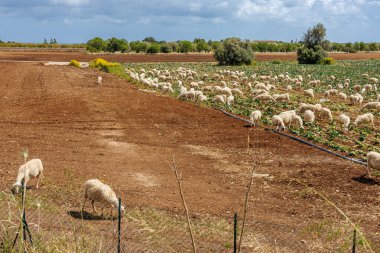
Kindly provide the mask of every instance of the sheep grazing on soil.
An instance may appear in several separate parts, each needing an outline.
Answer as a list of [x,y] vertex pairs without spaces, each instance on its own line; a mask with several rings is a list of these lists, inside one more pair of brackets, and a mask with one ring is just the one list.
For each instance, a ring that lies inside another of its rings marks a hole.
[[368,114],[359,115],[356,119],[354,123],[355,127],[356,126],[363,124],[367,124],[369,123],[371,124],[373,128],[375,128],[374,121],[374,115],[371,113],[366,113]]
[[253,100],[265,101],[271,101],[275,102],[275,100],[271,95],[267,94],[261,94],[253,98]]
[[320,115],[324,118],[328,118],[331,123],[333,120],[332,114],[330,110],[331,109],[326,108],[322,108],[320,111]]
[[27,185],[28,181],[33,178],[37,177],[37,182],[36,187],[38,190],[40,179],[42,183],[43,173],[43,168],[42,161],[39,159],[32,159],[19,167],[16,181],[12,186],[11,190],[12,192],[18,194],[23,184]]
[[98,85],[101,85],[102,83],[102,78],[103,77],[99,76],[98,75],[97,80]]
[[228,96],[226,100],[226,103],[229,107],[232,103],[233,105],[234,100],[234,96],[233,95],[229,95],[231,96]]
[[372,151],[367,154],[367,169],[368,175],[371,179],[370,169],[380,170],[380,153]]
[[341,114],[340,116],[339,114],[338,121],[341,125],[343,130],[343,131],[347,131],[348,129],[348,127],[350,123],[350,117],[344,114]]
[[305,96],[309,97],[314,98],[314,93],[313,89],[307,89],[309,90],[304,90],[304,92]]
[[[83,213],[83,211],[87,200],[90,200],[91,202],[94,213],[98,213],[97,212],[95,208],[95,202],[99,202],[102,206],[102,216],[104,207],[111,207],[111,217],[112,215],[113,209],[118,210],[119,202],[114,191],[107,185],[101,182],[100,180],[96,179],[91,179],[87,181],[86,181],[84,185],[84,199],[83,204],[81,209]],[[121,215],[124,215],[124,208],[125,207],[121,206]]]
[[290,125],[294,124],[303,129],[304,128],[303,126],[303,122],[302,118],[298,115],[294,114],[295,115],[291,115],[291,121]]
[[370,102],[365,104],[364,104],[360,110],[361,111],[364,109],[377,109],[377,108],[380,104],[380,102]]
[[362,89],[361,85],[356,85],[352,88],[357,92],[360,92]]
[[272,123],[275,127],[276,125],[276,129],[277,131],[281,130],[285,130],[286,128],[282,119],[279,115],[274,115],[272,118]]
[[212,102],[217,103],[221,103],[225,104],[226,102],[226,95],[217,95],[213,98]]
[[353,105],[357,104],[361,104],[363,101],[363,96],[358,93],[357,93],[353,95],[350,95],[350,100]]
[[300,114],[303,113],[308,110],[315,111],[315,105],[302,103],[301,102],[300,107],[298,111]]
[[253,111],[250,115],[250,120],[252,124],[258,124],[258,123],[261,119],[262,115],[261,111],[257,110]]
[[306,110],[303,115],[304,116],[304,120],[305,122],[314,123],[315,119],[315,115],[313,111],[309,110]]
[[338,94],[341,99],[345,101],[347,100],[347,95],[345,93],[341,92]]
[[273,98],[277,101],[290,101],[290,98],[288,93],[284,93],[286,94],[273,94]]

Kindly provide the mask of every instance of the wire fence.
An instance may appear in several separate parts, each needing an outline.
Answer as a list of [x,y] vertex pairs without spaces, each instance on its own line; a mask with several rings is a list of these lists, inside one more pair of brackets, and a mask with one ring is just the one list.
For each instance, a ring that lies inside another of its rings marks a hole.
[[[110,216],[107,209],[103,215],[100,213],[94,214],[89,206],[82,213],[80,207],[64,204],[60,199],[48,200],[29,194],[26,205],[26,219],[32,239],[31,243],[26,233],[25,244],[28,252],[118,252],[118,244],[121,252],[192,252],[193,250],[185,212],[173,212],[152,208],[127,206],[125,215],[121,219],[121,223],[119,231],[117,215]],[[332,207],[325,202],[320,201],[321,205],[316,210],[320,209],[327,215],[321,215],[320,220],[312,222],[301,215],[293,217],[287,221],[280,212],[278,217],[255,215],[255,203],[248,211],[254,215],[247,216],[243,237],[239,246],[239,241],[242,229],[242,214],[238,214],[234,227],[234,214],[224,217],[207,216],[203,217],[190,217],[197,252],[238,252],[240,247],[242,252],[379,252],[380,238],[379,233],[367,234],[363,237],[359,230],[354,237],[354,227]],[[21,204],[21,196],[4,193],[0,193],[0,218],[1,232],[0,251],[9,253],[13,247],[18,253],[22,233],[15,241],[16,235],[20,230]],[[120,244],[117,242],[120,231]]]

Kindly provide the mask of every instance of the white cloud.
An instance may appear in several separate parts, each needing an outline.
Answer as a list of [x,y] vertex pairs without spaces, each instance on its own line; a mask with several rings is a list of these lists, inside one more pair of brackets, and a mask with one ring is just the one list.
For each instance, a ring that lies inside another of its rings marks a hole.
[[80,6],[88,4],[91,1],[89,0],[52,0],[50,1],[54,4],[58,4],[70,6]]
[[201,10],[202,5],[198,2],[191,2],[189,5],[189,10],[193,12],[197,12]]
[[214,17],[216,18],[212,18],[211,21],[213,24],[217,24],[226,23],[226,20],[222,19],[224,18],[218,17]]

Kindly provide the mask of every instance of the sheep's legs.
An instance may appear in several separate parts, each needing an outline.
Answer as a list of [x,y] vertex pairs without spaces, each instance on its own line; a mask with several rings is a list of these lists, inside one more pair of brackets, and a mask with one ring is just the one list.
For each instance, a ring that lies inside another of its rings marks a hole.
[[371,175],[370,171],[370,167],[368,163],[367,165],[367,171],[369,178],[372,178]]
[[92,200],[91,202],[94,213],[98,213],[97,212],[95,208],[94,201]]
[[40,188],[39,187],[39,183],[41,178],[41,175],[38,175],[37,177],[38,179],[37,180],[36,189]]
[[81,210],[82,213],[84,210],[85,205],[86,201],[86,198],[85,198],[82,205]]

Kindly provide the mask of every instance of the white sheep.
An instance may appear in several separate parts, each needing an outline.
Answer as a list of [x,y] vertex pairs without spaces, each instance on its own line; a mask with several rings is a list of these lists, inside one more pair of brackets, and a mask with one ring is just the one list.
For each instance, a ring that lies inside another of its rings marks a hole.
[[338,122],[342,125],[343,131],[347,131],[348,129],[348,127],[350,123],[350,117],[344,114],[342,114],[338,116]]
[[315,119],[315,115],[313,111],[309,110],[306,110],[303,115],[304,117],[305,122],[314,123]]
[[259,95],[254,97],[253,100],[256,100],[264,102],[265,101],[271,101],[275,102],[275,100],[271,95],[267,94],[261,94]]
[[328,118],[331,123],[333,120],[332,114],[330,109],[323,107],[320,111],[320,116],[321,114],[322,118]]
[[294,114],[295,115],[291,115],[291,121],[290,126],[291,124],[295,124],[299,127],[303,129],[304,128],[303,126],[303,122],[302,118],[298,115]]
[[261,119],[262,115],[261,111],[257,110],[253,111],[252,112],[250,115],[250,120],[253,124],[257,124]]
[[371,124],[373,128],[375,127],[374,122],[374,115],[371,113],[366,113],[368,114],[359,115],[356,119],[354,123],[355,126],[363,124],[371,123]]
[[231,96],[228,96],[226,100],[226,103],[229,107],[232,103],[233,105],[234,100],[234,96],[233,95],[229,95]]
[[283,93],[285,94],[273,94],[273,98],[277,101],[290,101],[290,97],[288,93]]
[[314,98],[314,93],[313,89],[307,89],[309,90],[304,90],[304,92],[305,96],[309,97]]
[[19,167],[17,176],[16,181],[12,186],[11,191],[14,193],[19,193],[20,189],[21,188],[23,184],[27,185],[28,181],[33,178],[37,177],[37,182],[36,187],[38,190],[40,179],[42,183],[43,175],[43,168],[42,161],[39,159],[32,159]]
[[[118,210],[119,202],[114,191],[107,185],[101,182],[100,180],[96,179],[91,179],[87,181],[86,181],[84,185],[84,199],[83,204],[81,209],[83,213],[83,211],[87,200],[90,200],[91,202],[94,213],[98,213],[97,212],[95,208],[95,202],[99,202],[102,206],[102,216],[103,214],[103,210],[105,206],[107,207],[111,207],[111,215],[112,217],[112,213],[113,209],[114,209]],[[121,206],[121,214],[123,217],[124,213],[124,208],[125,207]]]
[[370,169],[373,169],[380,170],[380,153],[372,151],[367,154],[367,168],[369,177],[371,178]]
[[285,130],[286,128],[282,119],[279,115],[274,115],[272,118],[272,123],[275,127],[276,125],[276,129],[277,131],[281,130]]
[[300,109],[299,107],[298,111],[300,114],[305,112],[307,110],[315,111],[315,106],[311,104],[309,104],[301,103],[300,105]]
[[357,92],[360,92],[362,89],[361,85],[356,85],[352,88]]
[[99,76],[98,75],[97,80],[98,85],[101,85],[102,83],[102,78],[103,77]]
[[370,102],[365,104],[361,107],[360,111],[362,111],[364,109],[376,109],[379,104],[380,106],[380,102]]
[[347,100],[347,95],[345,93],[341,92],[338,94],[341,99],[345,101]]
[[212,100],[212,102],[217,103],[221,103],[225,104],[226,102],[226,95],[216,95]]
[[207,101],[208,97],[207,99],[207,96],[206,96],[202,94],[203,95],[198,96],[198,100],[201,102]]

